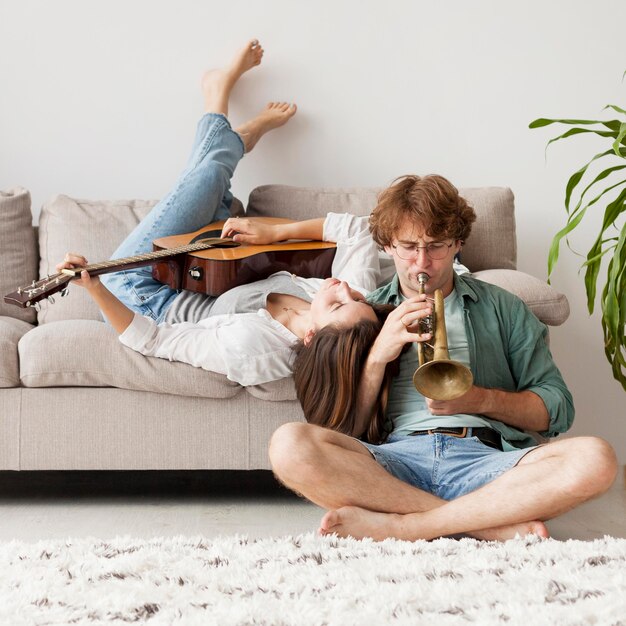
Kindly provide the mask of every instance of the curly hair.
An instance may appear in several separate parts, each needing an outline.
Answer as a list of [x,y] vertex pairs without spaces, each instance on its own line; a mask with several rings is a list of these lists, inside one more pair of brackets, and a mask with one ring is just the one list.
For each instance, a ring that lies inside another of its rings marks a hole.
[[[375,321],[364,320],[350,327],[327,326],[319,330],[307,346],[301,341],[294,346],[295,356],[293,372],[297,395],[307,421],[345,434],[361,436],[353,431],[357,420],[357,404],[359,385],[370,348],[378,335],[386,317],[395,308],[390,305],[372,305],[379,319]],[[374,413],[365,434],[365,439],[373,443],[382,443],[388,434],[385,430],[385,412],[389,386],[393,372],[393,367],[388,366],[374,409]]]
[[424,227],[427,236],[442,240],[450,239],[464,243],[469,236],[476,217],[474,210],[459,194],[457,188],[446,179],[438,175],[419,176],[407,175],[395,179],[390,186],[380,193],[377,204],[370,217],[370,230],[373,238],[380,248],[388,247],[407,219]]

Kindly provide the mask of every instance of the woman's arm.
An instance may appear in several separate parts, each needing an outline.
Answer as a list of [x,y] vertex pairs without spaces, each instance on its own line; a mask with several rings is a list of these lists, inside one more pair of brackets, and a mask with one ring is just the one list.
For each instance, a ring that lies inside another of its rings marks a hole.
[[423,294],[405,301],[389,314],[378,336],[372,345],[360,378],[358,393],[356,421],[353,436],[360,437],[367,429],[374,413],[374,409],[384,378],[386,366],[399,357],[405,344],[427,341],[431,339],[431,334],[417,334],[415,325],[418,320],[432,314],[432,307]]
[[[126,330],[133,320],[134,316],[134,312],[127,307],[102,284],[99,278],[90,276],[84,269],[81,273],[81,278],[71,282],[85,288],[99,308],[116,331],[121,334]],[[64,261],[56,266],[57,271],[64,269],[73,269],[86,266],[87,264],[85,257],[76,254],[68,253],[65,257]]]
[[319,241],[323,240],[323,231],[325,218],[319,218],[282,224],[271,224],[248,218],[229,218],[224,225],[221,237],[232,237],[235,242],[254,244],[267,244],[290,239],[305,239]]
[[336,242],[337,246],[332,266],[332,276],[345,281],[354,289],[366,294],[376,289],[380,276],[380,268],[378,247],[370,235],[368,217],[360,217],[345,213],[329,213],[324,222],[324,240]]

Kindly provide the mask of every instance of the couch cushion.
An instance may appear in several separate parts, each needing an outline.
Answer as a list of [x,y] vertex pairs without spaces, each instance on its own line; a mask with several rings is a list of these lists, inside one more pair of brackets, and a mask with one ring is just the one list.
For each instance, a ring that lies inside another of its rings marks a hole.
[[548,325],[557,326],[565,322],[569,315],[570,310],[567,298],[545,282],[537,278],[519,271],[511,270],[499,270],[486,270],[474,273],[474,277],[488,283],[501,287],[514,294],[524,301],[539,320]]
[[[503,269],[516,269],[516,241],[513,193],[508,188],[487,187],[483,188],[463,188],[458,191],[474,208],[478,217],[471,234],[462,252],[462,262],[473,271],[496,268]],[[251,192],[246,213],[252,216],[261,215],[288,217],[299,220],[321,217],[330,212],[348,212],[358,215],[368,215],[375,207],[381,188],[311,188],[276,185],[259,186]]]
[[18,351],[18,342],[23,335],[34,328],[30,323],[10,317],[0,316],[0,388],[19,387],[20,383]]
[[277,402],[297,400],[295,385],[292,377],[281,379],[258,385],[245,387],[246,391],[255,398],[262,400]]
[[91,320],[75,320],[54,322],[37,327],[23,337],[19,343],[20,375],[22,384],[27,387],[57,387],[61,386],[114,387],[196,397],[229,398],[239,393],[242,388],[221,375],[188,365],[157,358],[146,357],[122,345],[113,329],[104,323]]
[[[149,211],[156,201],[129,200],[109,201],[93,201],[73,199],[64,195],[59,195],[42,207],[39,223],[40,267],[40,275],[44,276],[56,272],[55,267],[69,251],[84,255],[91,263],[107,260],[127,235]],[[84,319],[101,320],[100,312],[84,289],[73,287],[66,298],[57,298],[54,305],[42,300],[38,320],[40,324],[67,319]]]
[[32,224],[31,203],[30,193],[21,187],[0,191],[0,266],[2,270],[0,274],[0,314],[29,322],[34,322],[36,318],[36,311],[32,308],[22,309],[16,306],[7,304],[3,301],[3,296],[14,291],[19,287],[29,284],[37,278],[37,261],[38,255],[36,239]]

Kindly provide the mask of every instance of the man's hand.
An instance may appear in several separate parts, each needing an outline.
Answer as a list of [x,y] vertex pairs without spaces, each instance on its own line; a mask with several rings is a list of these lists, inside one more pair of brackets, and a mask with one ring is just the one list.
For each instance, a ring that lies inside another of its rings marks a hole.
[[550,421],[549,415],[543,401],[538,395],[531,391],[508,392],[503,390],[483,388],[473,385],[467,393],[455,400],[443,401],[438,401],[426,398],[427,407],[433,415],[477,414],[485,416],[522,430],[541,432],[548,429]]
[[240,243],[257,244],[269,244],[283,239],[282,232],[280,225],[275,225],[264,223],[258,220],[252,220],[248,218],[233,217],[226,220],[221,235],[222,238],[229,237],[235,241]]
[[425,398],[428,409],[431,414],[439,416],[462,414],[488,414],[487,398],[489,394],[489,390],[473,385],[466,393],[458,398],[451,400],[436,400],[429,398]]
[[[72,253],[67,253],[63,261],[56,265],[56,269],[59,273],[62,269],[74,269],[88,265],[88,261],[84,256]],[[100,279],[96,276],[90,276],[87,271],[82,270],[80,279],[74,279],[71,283],[85,288],[90,291],[95,288],[100,284]]]
[[432,314],[432,307],[423,294],[405,301],[389,314],[381,330],[370,351],[368,359],[376,363],[385,364],[391,362],[399,356],[405,344],[428,341],[433,336],[429,333],[419,334],[417,322],[422,319]]

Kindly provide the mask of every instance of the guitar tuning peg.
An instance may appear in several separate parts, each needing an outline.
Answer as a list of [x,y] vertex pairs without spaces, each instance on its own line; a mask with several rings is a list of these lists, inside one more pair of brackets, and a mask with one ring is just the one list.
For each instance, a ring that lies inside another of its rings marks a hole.
[[41,308],[40,302],[35,302],[33,306],[37,312],[40,312]]
[[69,289],[66,287],[60,291],[60,296],[63,297],[67,296],[69,292]]
[[55,302],[55,300],[53,296],[48,296],[47,299],[50,303],[50,304],[54,304]]

